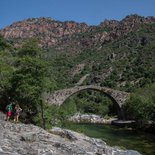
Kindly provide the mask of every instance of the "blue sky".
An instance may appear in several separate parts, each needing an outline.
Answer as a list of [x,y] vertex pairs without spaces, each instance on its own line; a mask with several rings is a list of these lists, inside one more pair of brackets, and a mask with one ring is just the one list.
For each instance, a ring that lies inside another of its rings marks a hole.
[[106,19],[113,19],[120,20],[126,16],[130,14],[138,14],[142,16],[155,16],[155,0],[1,0],[0,15],[0,29],[13,23],[14,22],[33,17],[50,17],[56,20],[64,21],[68,20],[72,20],[78,22],[84,22],[90,25],[98,25],[98,24]]

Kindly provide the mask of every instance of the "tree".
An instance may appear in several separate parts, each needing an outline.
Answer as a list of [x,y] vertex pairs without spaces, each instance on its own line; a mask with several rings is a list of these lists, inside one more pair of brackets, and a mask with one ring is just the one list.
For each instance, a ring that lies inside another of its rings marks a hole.
[[7,89],[10,87],[10,79],[12,75],[13,71],[13,66],[12,66],[8,63],[8,59],[11,59],[9,54],[8,53],[4,51],[0,51],[0,94],[4,93],[6,90]]
[[5,109],[6,103],[10,102],[9,101],[9,89],[11,88],[11,84],[10,80],[12,76],[14,69],[14,58],[11,53],[10,51],[12,50],[10,45],[6,42],[2,36],[0,34],[0,96],[1,104],[0,109],[3,110]]
[[33,40],[33,39],[26,42],[18,53],[18,58],[16,64],[17,69],[16,70],[13,75],[11,82],[12,82],[12,90],[14,99],[20,103],[21,103],[25,112],[25,121],[28,122],[37,123],[37,117],[36,117],[40,111],[42,114],[42,125],[45,129],[45,126],[43,114],[43,97],[42,95],[44,91],[45,79],[45,77],[47,73],[47,63],[43,60],[42,55],[42,51],[38,46],[36,40]]
[[154,121],[155,111],[155,93],[154,95],[155,89],[155,84],[151,84],[153,85],[149,85],[144,88],[142,88],[138,90],[133,94],[131,96],[124,108],[126,113],[127,118],[130,119],[135,119],[137,122],[137,127],[140,128],[145,128],[149,121]]

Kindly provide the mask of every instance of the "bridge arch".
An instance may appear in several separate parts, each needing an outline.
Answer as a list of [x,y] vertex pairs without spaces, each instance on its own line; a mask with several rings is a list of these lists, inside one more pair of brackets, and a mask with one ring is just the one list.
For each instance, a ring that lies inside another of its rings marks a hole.
[[122,110],[120,106],[117,102],[112,96],[105,92],[98,89],[92,88],[83,88],[85,89],[81,89],[71,94],[69,95],[71,96],[69,96],[64,100],[62,104],[66,102],[65,101],[74,95],[78,93],[82,92],[86,90],[91,90],[96,92],[100,92],[101,93],[110,99],[114,105],[117,111],[117,113],[118,117],[122,119],[123,118],[124,118]]
[[53,93],[49,93],[45,95],[45,101],[50,104],[60,105],[64,103],[66,99],[67,99],[73,95],[79,92],[86,90],[92,90],[101,92],[111,99],[114,104],[115,104],[118,109],[118,116],[120,117],[124,117],[122,111],[122,106],[129,97],[130,94],[126,92],[116,90],[105,87],[96,86],[92,85],[88,85],[86,86],[78,86],[66,89],[60,90],[57,91]]

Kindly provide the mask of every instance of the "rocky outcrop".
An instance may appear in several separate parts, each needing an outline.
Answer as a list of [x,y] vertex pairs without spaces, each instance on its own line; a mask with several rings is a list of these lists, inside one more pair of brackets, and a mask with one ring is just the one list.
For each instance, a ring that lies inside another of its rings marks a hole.
[[0,120],[5,120],[6,118],[5,114],[0,111]]
[[72,131],[58,128],[54,128],[48,132],[36,126],[32,125],[18,124],[14,124],[0,120],[0,154],[3,155],[140,155],[138,152],[130,150],[122,150],[117,147],[111,147],[101,140],[100,139],[90,138],[82,134],[77,133]]
[[111,124],[113,120],[116,120],[116,118],[110,119],[105,119],[102,117],[98,115],[90,114],[75,114],[75,115],[69,118],[69,121],[76,123],[82,123],[83,122],[88,123],[92,123],[107,124]]
[[80,33],[85,32],[88,28],[87,24],[83,23],[78,23],[71,21],[62,22],[54,20],[50,18],[30,18],[24,21],[16,22],[0,31],[0,32],[4,37],[5,39],[10,40],[14,40],[18,42],[19,40],[23,40],[31,38],[38,38],[40,42],[40,46],[43,47],[50,47],[55,45],[59,43],[62,39],[66,39],[70,37],[72,35],[76,33]]

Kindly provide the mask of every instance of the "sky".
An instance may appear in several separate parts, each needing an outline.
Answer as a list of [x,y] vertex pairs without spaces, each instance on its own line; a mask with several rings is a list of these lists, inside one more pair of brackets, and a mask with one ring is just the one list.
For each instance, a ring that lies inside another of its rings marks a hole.
[[106,19],[111,19],[120,20],[124,18],[126,16],[132,14],[137,14],[143,16],[155,16],[155,0],[0,0],[0,29],[5,28],[3,27],[8,26],[14,22],[23,20],[29,18],[50,17],[53,19],[61,21],[69,21],[84,22],[88,24],[89,25],[97,25],[104,21]]

